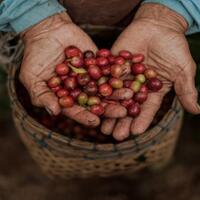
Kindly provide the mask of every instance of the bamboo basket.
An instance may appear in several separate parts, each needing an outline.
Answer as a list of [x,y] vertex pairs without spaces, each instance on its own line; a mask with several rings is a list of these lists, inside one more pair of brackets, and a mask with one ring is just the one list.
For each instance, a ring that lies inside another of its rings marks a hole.
[[36,162],[47,176],[53,178],[59,178],[64,179],[97,176],[105,177],[114,175],[129,174],[127,175],[133,174],[137,171],[146,168],[158,167],[164,165],[169,162],[173,154],[181,126],[183,115],[183,109],[175,97],[174,101],[170,109],[159,123],[151,129],[139,136],[117,144],[97,144],[69,138],[53,131],[49,130],[37,122],[27,114],[26,110],[22,106],[17,97],[15,83],[17,69],[20,67],[20,59],[14,63],[16,64],[11,64],[8,69],[8,90],[11,102],[13,118],[18,132],[23,142]]

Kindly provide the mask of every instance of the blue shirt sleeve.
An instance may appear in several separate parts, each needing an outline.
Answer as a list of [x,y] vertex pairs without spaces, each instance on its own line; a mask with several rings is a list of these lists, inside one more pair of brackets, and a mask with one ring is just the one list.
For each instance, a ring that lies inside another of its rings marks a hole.
[[188,23],[189,27],[189,28],[186,34],[191,34],[193,33],[200,32],[200,0],[145,0],[144,3],[157,3],[162,4],[166,6],[175,11],[184,17]]
[[3,0],[1,4],[0,5],[0,31],[11,31],[20,32],[36,24],[44,19],[57,13],[61,12],[65,10],[65,8],[60,5],[57,0]]

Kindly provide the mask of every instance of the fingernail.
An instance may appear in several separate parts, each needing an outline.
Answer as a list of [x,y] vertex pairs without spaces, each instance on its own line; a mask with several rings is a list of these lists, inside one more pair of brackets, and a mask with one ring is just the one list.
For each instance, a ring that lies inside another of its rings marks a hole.
[[52,117],[53,113],[49,108],[45,107],[46,110]]

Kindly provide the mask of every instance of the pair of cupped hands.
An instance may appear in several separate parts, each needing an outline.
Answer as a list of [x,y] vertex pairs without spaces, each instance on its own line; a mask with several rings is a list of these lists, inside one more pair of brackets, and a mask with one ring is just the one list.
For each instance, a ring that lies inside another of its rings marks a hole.
[[[173,87],[180,101],[185,109],[190,112],[196,114],[200,114],[200,108],[197,102],[197,92],[195,88],[194,82],[196,66],[190,53],[187,41],[184,34],[188,28],[187,23],[184,18],[166,7],[156,4],[145,4],[140,7],[133,20],[117,39],[113,45],[111,50],[113,54],[117,54],[121,50],[128,50],[133,53],[143,53],[146,59],[144,63],[148,67],[155,69],[159,77],[163,82],[163,87],[158,93],[149,93],[147,101],[141,106],[141,114],[136,118],[127,117],[126,109],[119,105],[107,105],[103,120],[101,125],[101,129],[104,134],[113,134],[114,138],[118,140],[122,140],[128,137],[130,133],[135,134],[141,134],[147,129],[153,119],[161,104],[165,94]],[[53,76],[56,64],[62,63],[65,57],[64,50],[67,46],[72,45],[76,46],[83,51],[88,50],[97,51],[97,47],[87,34],[82,31],[78,26],[73,23],[69,16],[65,13],[60,13],[46,19],[21,34],[25,44],[24,56],[21,68],[20,79],[29,92],[34,106],[44,107],[52,115],[57,115],[60,113],[85,125],[94,127],[100,125],[100,119],[83,107],[75,105],[71,108],[62,109],[59,105],[57,97],[51,91],[46,84],[47,80]],[[117,98],[122,99],[127,95],[126,91],[117,94]]]

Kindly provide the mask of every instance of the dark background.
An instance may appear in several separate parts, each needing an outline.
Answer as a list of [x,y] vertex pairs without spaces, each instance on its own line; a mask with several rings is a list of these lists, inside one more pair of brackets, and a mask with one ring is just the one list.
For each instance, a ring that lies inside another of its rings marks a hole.
[[[169,166],[159,171],[137,173],[134,178],[114,177],[116,178],[103,179],[77,180],[68,181],[64,182],[52,181],[45,177],[29,155],[27,151],[21,142],[13,125],[9,107],[5,84],[6,80],[6,74],[0,70],[0,200],[23,200],[27,199],[32,200],[54,200],[52,199],[64,200],[68,199],[73,200],[127,200],[131,199],[152,200],[166,200],[170,199],[181,200],[200,200],[200,117],[186,114],[183,127],[181,133],[173,159]],[[192,53],[196,61],[200,62],[200,36],[195,35],[189,38],[191,46]]]

